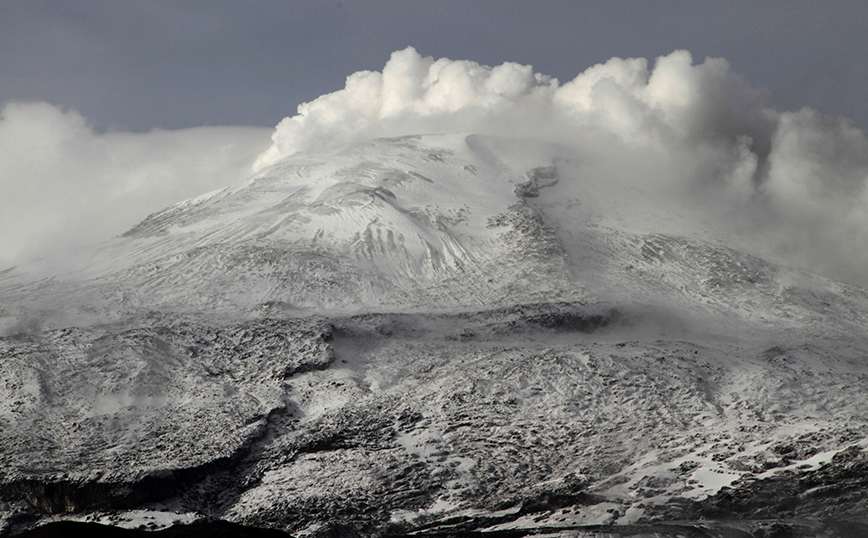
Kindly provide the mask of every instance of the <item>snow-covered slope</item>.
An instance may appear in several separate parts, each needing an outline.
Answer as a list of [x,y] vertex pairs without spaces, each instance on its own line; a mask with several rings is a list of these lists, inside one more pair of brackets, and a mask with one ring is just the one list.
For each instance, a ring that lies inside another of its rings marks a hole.
[[861,290],[775,265],[745,252],[747,242],[702,220],[664,189],[643,189],[601,174],[595,165],[568,149],[550,144],[461,134],[381,139],[335,151],[296,155],[263,170],[241,184],[192,199],[155,214],[95,252],[83,253],[79,260],[9,272],[0,281],[6,300],[0,312],[0,323],[8,329],[42,322],[51,327],[74,323],[70,318],[105,320],[155,308],[179,312],[193,311],[327,313],[379,310],[422,311],[461,308],[477,309],[518,303],[565,300],[663,305],[688,311],[756,321],[786,322],[818,315],[813,300],[829,292],[849,302],[832,322],[862,323],[867,300]]
[[[89,302],[123,311],[154,307],[182,310],[214,309],[249,310],[267,302],[295,310],[340,311],[372,308],[428,308],[482,305],[503,301],[517,293],[527,297],[565,287],[564,295],[575,295],[563,280],[567,275],[561,255],[548,260],[540,256],[550,241],[536,215],[516,208],[521,199],[514,192],[517,186],[528,181],[525,168],[511,169],[497,159],[478,137],[458,135],[379,140],[340,151],[292,157],[263,171],[241,184],[191,200],[153,215],[91,256],[83,256],[77,272],[45,266],[37,269],[41,274],[74,281],[71,303]],[[524,243],[513,241],[503,233],[517,227]],[[551,278],[528,278],[530,270],[552,272]],[[55,280],[43,287],[51,298],[60,284]],[[35,294],[31,286],[26,293],[31,305]]]
[[180,511],[184,520],[204,516],[298,532],[453,533],[473,530],[547,532],[569,529],[629,534],[699,532],[695,518],[718,518],[707,532],[762,532],[771,517],[801,536],[836,528],[821,519],[844,519],[864,531],[868,431],[867,292],[859,288],[783,266],[710,216],[693,212],[666,189],[643,189],[605,174],[587,157],[553,144],[457,134],[376,140],[334,151],[296,155],[262,170],[244,183],[185,202],[152,215],[129,232],[70,263],[47,263],[0,274],[0,496],[7,529],[24,528],[51,513],[123,510]]

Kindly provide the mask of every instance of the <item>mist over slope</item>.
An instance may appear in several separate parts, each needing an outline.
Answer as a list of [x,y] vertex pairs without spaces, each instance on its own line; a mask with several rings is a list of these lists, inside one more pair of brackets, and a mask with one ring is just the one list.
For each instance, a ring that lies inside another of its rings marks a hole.
[[[183,202],[151,216],[121,236],[92,251],[84,251],[74,265],[67,259],[6,273],[0,283],[7,297],[0,314],[6,334],[29,326],[50,328],[109,321],[155,309],[180,313],[200,311],[257,316],[265,312],[300,315],[370,311],[434,311],[499,307],[512,304],[564,301],[659,307],[679,312],[677,318],[707,317],[799,326],[810,311],[799,299],[803,293],[846,293],[849,301],[863,302],[862,290],[773,263],[780,258],[763,251],[763,244],[705,206],[688,203],[700,197],[662,179],[637,186],[628,172],[648,160],[615,140],[608,145],[606,156],[548,142],[464,134],[380,138],[338,149],[296,154],[255,174],[245,182]],[[858,324],[862,316],[843,313],[833,321],[843,332],[842,320]]]

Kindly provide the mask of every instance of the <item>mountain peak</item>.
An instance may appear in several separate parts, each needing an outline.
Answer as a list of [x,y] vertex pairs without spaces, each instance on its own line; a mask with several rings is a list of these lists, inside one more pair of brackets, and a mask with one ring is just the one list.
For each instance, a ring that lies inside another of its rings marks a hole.
[[[54,274],[49,283],[32,285],[28,306],[57,302],[58,295],[72,308],[129,314],[154,308],[176,311],[258,311],[263,304],[282,304],[287,313],[490,308],[518,302],[583,301],[663,306],[685,312],[756,322],[805,317],[805,304],[792,298],[806,296],[789,282],[808,282],[809,289],[834,290],[838,284],[775,264],[737,248],[745,243],[736,233],[712,226],[664,188],[653,190],[600,175],[593,162],[555,143],[455,134],[378,139],[340,149],[291,156],[264,169],[242,183],[189,200],[152,215],[87,258],[74,270]],[[853,300],[863,301],[863,295],[853,290]]]

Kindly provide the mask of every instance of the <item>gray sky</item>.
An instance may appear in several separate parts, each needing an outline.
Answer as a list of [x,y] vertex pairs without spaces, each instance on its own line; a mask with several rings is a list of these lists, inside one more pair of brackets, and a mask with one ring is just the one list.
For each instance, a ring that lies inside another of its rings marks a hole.
[[340,1],[62,0],[1,0],[0,5],[0,100],[39,100],[78,110],[97,130],[146,131],[155,127],[170,129],[206,125],[275,125],[281,118],[294,114],[298,104],[341,88],[346,77],[357,70],[380,70],[392,52],[412,45],[423,55],[473,60],[490,66],[510,61],[533,65],[534,70],[567,82],[590,66],[615,56],[655,58],[681,47],[690,50],[698,63],[707,56],[725,57],[752,85],[771,89],[781,110],[810,106],[828,114],[848,116],[864,129],[868,124],[868,53],[868,1],[804,1],[547,1],[490,0],[410,2],[344,0]]

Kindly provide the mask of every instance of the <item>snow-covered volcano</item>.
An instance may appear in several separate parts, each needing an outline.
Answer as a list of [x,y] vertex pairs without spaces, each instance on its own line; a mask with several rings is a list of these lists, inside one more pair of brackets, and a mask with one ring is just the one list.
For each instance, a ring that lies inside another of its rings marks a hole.
[[602,173],[593,157],[550,143],[458,134],[379,139],[337,150],[296,154],[262,170],[241,184],[172,206],[76,261],[14,269],[0,276],[0,448],[0,484],[6,529],[16,530],[65,512],[98,518],[111,509],[183,521],[206,516],[296,532],[457,533],[477,530],[539,532],[579,529],[589,533],[699,532],[698,518],[714,519],[703,532],[765,532],[768,525],[784,525],[795,533],[839,532],[834,519],[864,531],[868,434],[867,291],[777,264],[758,245],[716,222],[713,213],[691,210],[666,188],[647,189]]

